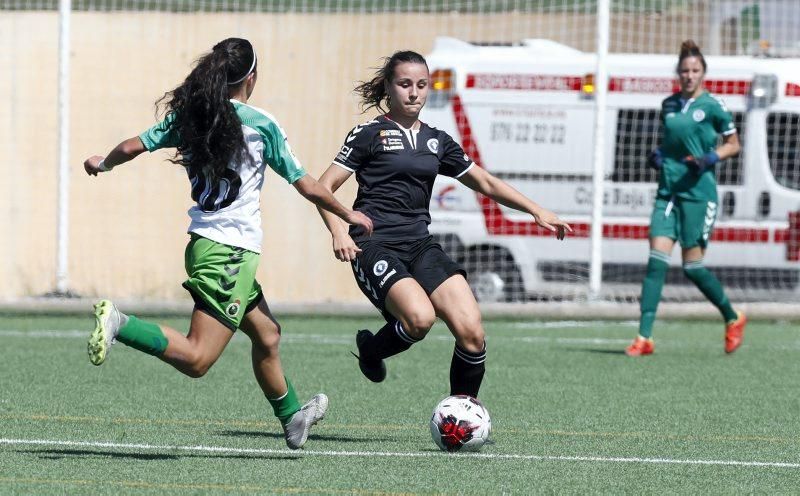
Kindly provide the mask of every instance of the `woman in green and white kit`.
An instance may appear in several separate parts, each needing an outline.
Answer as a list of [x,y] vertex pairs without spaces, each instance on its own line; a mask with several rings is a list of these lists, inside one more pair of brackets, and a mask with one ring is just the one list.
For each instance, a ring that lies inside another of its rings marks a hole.
[[311,427],[324,416],[329,401],[324,394],[318,394],[301,407],[291,383],[284,377],[278,349],[281,328],[272,315],[255,278],[261,250],[260,192],[268,166],[296,188],[302,196],[346,221],[372,231],[372,221],[363,214],[344,207],[304,169],[292,152],[283,130],[271,115],[247,103],[257,81],[257,60],[252,45],[245,39],[229,38],[215,45],[211,52],[201,57],[183,83],[162,98],[166,111],[164,120],[141,134],[123,141],[105,156],[92,156],[84,162],[85,171],[91,175],[109,171],[145,152],[165,148],[178,148],[173,161],[186,169],[191,183],[191,196],[196,203],[190,210],[189,242],[185,251],[185,267],[189,278],[183,284],[196,302],[187,336],[169,327],[149,322],[120,312],[112,302],[102,299],[95,307],[96,327],[89,338],[88,351],[91,362],[97,366],[105,362],[112,344],[117,341],[159,358],[190,377],[202,377],[219,357],[237,329],[241,329],[252,341],[252,365],[258,383],[283,427],[287,445],[293,449],[303,447]]
[[[703,81],[707,68],[706,62],[698,46],[689,39],[681,46],[677,70],[681,90],[662,101],[663,134],[661,146],[648,155],[648,165],[661,171],[657,196],[650,224],[650,252],[646,275],[642,286],[639,334],[625,352],[630,356],[650,355],[654,352],[652,329],[669,263],[670,255],[676,241],[681,244],[684,273],[719,310],[725,322],[725,352],[730,353],[736,350],[742,341],[746,318],[744,314],[733,309],[719,281],[702,263],[717,214],[718,201],[714,166],[720,161],[739,154],[740,146],[732,116],[722,101],[705,90]],[[722,144],[717,146],[719,135],[722,135]]]

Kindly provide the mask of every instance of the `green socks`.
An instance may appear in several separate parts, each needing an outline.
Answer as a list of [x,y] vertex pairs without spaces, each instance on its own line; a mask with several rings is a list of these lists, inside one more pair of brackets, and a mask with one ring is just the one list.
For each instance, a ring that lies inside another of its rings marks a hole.
[[657,308],[660,300],[663,287],[669,265],[669,254],[655,250],[650,250],[646,275],[643,282],[640,303],[641,316],[639,327],[639,335],[645,338],[651,338]]
[[684,263],[683,269],[685,274],[707,298],[712,303],[718,308],[726,322],[730,322],[736,320],[738,316],[732,307],[719,281],[703,264],[703,259]]
[[166,349],[168,341],[158,325],[145,321],[139,319],[132,315],[127,317],[127,322],[120,328],[116,339],[122,343],[138,350],[157,357],[161,356]]
[[301,406],[297,398],[297,396],[292,384],[288,378],[284,377],[287,385],[287,392],[282,396],[275,399],[267,398],[274,411],[274,415],[284,424],[290,419],[293,414],[300,410]]

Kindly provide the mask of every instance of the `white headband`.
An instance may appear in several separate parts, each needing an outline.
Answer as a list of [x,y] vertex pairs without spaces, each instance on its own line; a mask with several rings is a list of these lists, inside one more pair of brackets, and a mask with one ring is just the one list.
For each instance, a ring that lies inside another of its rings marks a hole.
[[226,83],[229,85],[234,85],[240,83],[252,73],[256,65],[256,62],[257,58],[254,50],[254,52],[253,61],[250,68],[246,74],[243,77],[236,81]]

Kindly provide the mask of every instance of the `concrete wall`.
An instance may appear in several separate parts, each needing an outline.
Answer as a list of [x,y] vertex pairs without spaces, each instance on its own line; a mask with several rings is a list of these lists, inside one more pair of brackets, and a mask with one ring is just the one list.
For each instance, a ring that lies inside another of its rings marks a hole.
[[[508,42],[524,38],[518,27],[532,25],[534,20],[511,15],[367,15],[96,13],[75,12],[72,16],[70,181],[70,288],[81,294],[164,299],[184,298],[183,248],[187,237],[188,182],[182,169],[166,161],[166,152],[143,156],[101,177],[85,176],[81,162],[91,154],[104,154],[119,141],[137,134],[155,122],[153,102],[183,79],[194,59],[224,37],[241,36],[251,40],[259,53],[259,81],[250,103],[268,110],[280,120],[300,160],[317,178],[329,164],[349,128],[372,115],[361,115],[351,90],[355,80],[366,79],[382,57],[404,47],[427,53],[437,33]],[[58,14],[3,12],[0,19],[0,172],[3,193],[0,197],[0,299],[40,294],[53,289],[56,257]],[[330,250],[330,238],[315,210],[278,176],[270,174],[263,190],[264,251],[259,276],[269,298],[280,301],[359,301],[363,298],[353,282],[349,266],[336,261]],[[355,181],[349,181],[340,196],[350,204],[354,196]]]
[[[75,12],[72,19],[71,80],[71,193],[69,261],[70,288],[81,295],[160,299],[183,298],[183,249],[187,236],[188,183],[182,168],[165,161],[167,153],[143,156],[109,174],[89,178],[82,171],[82,161],[91,154],[104,154],[118,142],[141,132],[155,122],[153,102],[183,79],[194,59],[224,37],[241,36],[251,40],[259,53],[259,81],[250,103],[268,110],[280,120],[300,160],[317,178],[328,165],[349,128],[373,115],[361,115],[351,90],[355,81],[368,78],[381,57],[406,48],[428,53],[437,34],[470,40],[508,42],[535,37],[559,39],[586,51],[594,44],[594,15],[460,14],[311,15],[307,14],[185,14],[126,12],[103,13]],[[0,250],[0,299],[41,294],[53,289],[56,257],[58,16],[53,12],[5,12],[0,14]],[[331,254],[330,239],[314,208],[274,174],[269,174],[263,192],[264,251],[259,276],[269,299],[289,302],[362,301],[347,264],[338,263]],[[635,17],[615,18],[616,50],[677,48],[669,36],[637,41],[632,35],[654,36],[646,31],[633,29]],[[339,196],[349,204],[354,196],[355,181],[349,181]]]

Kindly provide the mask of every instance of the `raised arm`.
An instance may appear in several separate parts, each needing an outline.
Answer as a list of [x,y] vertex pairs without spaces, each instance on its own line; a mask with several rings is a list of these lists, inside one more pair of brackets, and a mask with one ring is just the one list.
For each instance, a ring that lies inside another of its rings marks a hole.
[[503,205],[529,214],[533,216],[537,224],[555,233],[558,239],[563,239],[567,231],[572,232],[571,227],[552,212],[540,206],[502,180],[495,177],[481,167],[474,166],[458,179],[466,186],[485,195]]
[[87,174],[96,176],[100,172],[109,171],[118,165],[125,163],[133,159],[145,151],[146,149],[140,138],[136,136],[127,139],[120,143],[115,147],[104,157],[100,155],[95,155],[91,156],[84,161],[84,168]]

